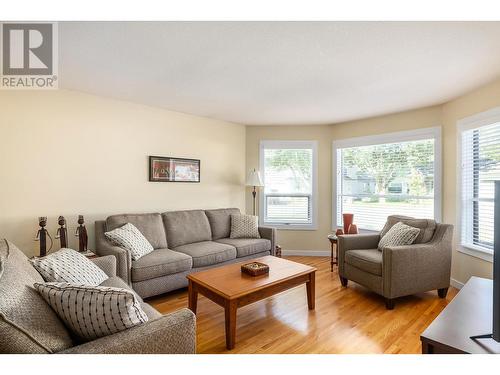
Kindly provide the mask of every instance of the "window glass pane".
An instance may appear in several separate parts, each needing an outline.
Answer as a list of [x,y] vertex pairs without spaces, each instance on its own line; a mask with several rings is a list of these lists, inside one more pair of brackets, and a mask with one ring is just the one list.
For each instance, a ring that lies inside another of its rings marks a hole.
[[472,245],[487,249],[493,249],[493,230],[494,220],[493,216],[494,202],[494,180],[500,180],[500,123],[490,125],[462,132],[462,225],[461,242],[465,245]]
[[274,148],[270,147],[263,150],[264,164],[263,176],[264,180],[264,221],[269,223],[282,224],[312,224],[312,218],[313,166],[313,148]]
[[285,194],[295,193],[310,194],[312,191],[312,149],[264,149],[265,188],[265,192],[270,194],[274,193]]
[[341,173],[341,181],[337,188],[337,216],[337,222],[342,223],[342,212],[354,213],[357,226],[364,229],[381,230],[388,216],[397,214],[425,218],[434,218],[434,139],[422,140],[345,148],[339,150],[338,155]]

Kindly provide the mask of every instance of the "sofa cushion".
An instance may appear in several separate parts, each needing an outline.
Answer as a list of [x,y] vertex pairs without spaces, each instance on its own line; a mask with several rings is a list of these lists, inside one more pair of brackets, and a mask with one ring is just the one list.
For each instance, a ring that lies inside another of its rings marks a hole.
[[372,274],[380,276],[382,275],[382,252],[378,251],[378,249],[369,249],[367,250],[350,250],[345,253],[345,262],[359,269]]
[[172,249],[187,244],[204,241],[210,241],[212,236],[209,221],[204,211],[200,210],[190,210],[188,211],[175,211],[167,212],[162,214],[163,220],[169,243],[168,247]]
[[128,288],[77,285],[66,283],[54,283],[35,283],[34,287],[78,338],[83,341],[88,341],[113,334],[148,322],[148,317],[141,307],[136,295]]
[[192,268],[192,258],[186,254],[168,249],[157,249],[136,261],[132,261],[131,277],[133,282],[142,281],[158,277],[181,272],[186,271]]
[[43,282],[42,277],[29,262],[27,257],[13,244],[5,240],[0,240],[0,260],[2,264],[3,273],[0,278],[0,353],[46,353],[57,352],[73,346],[73,341],[68,331],[51,308],[36,291],[32,286],[37,282]]
[[131,223],[128,223],[123,226],[104,233],[105,237],[115,245],[123,248],[130,252],[132,260],[137,260],[155,250],[153,247],[140,231]]
[[202,267],[216,264],[237,258],[237,252],[235,247],[226,244],[210,241],[202,241],[204,242],[199,242],[176,247],[174,251],[183,253],[192,257],[193,268]]
[[215,240],[223,238],[227,238],[230,236],[231,226],[231,215],[236,215],[240,214],[240,210],[237,208],[225,208],[227,209],[222,209],[204,210],[207,216],[210,224],[212,235],[212,240]]
[[396,223],[401,222],[407,225],[420,229],[420,232],[414,242],[416,244],[425,243],[429,242],[432,238],[434,234],[437,225],[435,220],[431,219],[416,219],[411,217],[400,215],[392,215],[388,217],[385,225],[380,233],[381,238],[388,232],[390,228],[396,224]]
[[67,248],[63,248],[55,252],[44,257],[31,259],[31,263],[42,276],[45,281],[52,282],[63,282],[87,285],[98,285],[108,278],[104,271],[102,270],[88,258],[75,250]]
[[162,248],[167,248],[167,239],[161,216],[159,213],[148,213],[144,214],[124,214],[109,216],[106,220],[106,231],[110,231],[123,226],[128,223],[132,224],[136,227],[155,249]]
[[248,256],[262,252],[271,250],[271,242],[267,239],[241,239],[223,238],[216,241],[217,242],[227,244],[235,247],[237,251],[237,258]]
[[258,217],[253,215],[243,215],[239,214],[237,215],[231,215],[231,229],[230,238],[236,239],[239,238],[260,238],[258,219]]

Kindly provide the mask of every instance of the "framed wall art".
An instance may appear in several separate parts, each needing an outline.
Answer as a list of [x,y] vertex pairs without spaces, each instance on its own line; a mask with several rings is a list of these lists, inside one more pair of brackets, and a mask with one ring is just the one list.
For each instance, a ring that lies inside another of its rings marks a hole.
[[149,156],[149,181],[154,182],[193,182],[200,183],[200,160],[196,159],[192,159],[168,157]]

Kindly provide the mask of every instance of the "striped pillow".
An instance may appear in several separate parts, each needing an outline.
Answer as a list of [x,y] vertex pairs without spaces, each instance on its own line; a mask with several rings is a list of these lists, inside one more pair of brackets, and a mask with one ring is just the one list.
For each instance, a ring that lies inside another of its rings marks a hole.
[[137,260],[147,254],[152,252],[154,248],[139,230],[139,229],[130,223],[126,224],[109,232],[104,233],[107,239],[116,245],[124,248],[130,252],[133,260]]
[[71,249],[64,248],[54,253],[42,258],[35,258],[30,260],[33,265],[41,275],[46,282],[62,282],[95,286],[100,284],[109,277],[96,265],[81,253]]
[[407,225],[401,222],[399,222],[392,226],[389,230],[380,240],[378,246],[378,250],[382,251],[384,247],[391,246],[399,246],[412,244],[418,236],[420,232],[420,229]]
[[84,341],[88,341],[119,332],[144,323],[148,321],[148,317],[142,309],[139,302],[133,292],[127,289],[112,287],[75,285],[66,283],[35,283],[34,287],[51,307],[70,330],[78,337]]

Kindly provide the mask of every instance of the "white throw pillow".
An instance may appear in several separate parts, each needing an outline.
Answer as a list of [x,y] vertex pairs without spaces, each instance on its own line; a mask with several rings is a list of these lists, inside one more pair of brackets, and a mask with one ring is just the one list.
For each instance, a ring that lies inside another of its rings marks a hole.
[[399,222],[392,226],[389,230],[380,240],[378,246],[378,250],[382,251],[384,247],[391,246],[399,246],[412,244],[418,236],[420,232],[420,229],[407,225],[401,222]]
[[144,323],[148,321],[148,317],[142,309],[139,302],[133,292],[122,288],[97,286],[87,286],[64,283],[35,283],[34,287],[51,307],[70,330],[83,341],[88,341],[119,332]]
[[258,229],[258,217],[251,215],[231,215],[231,227],[230,238],[261,238]]
[[124,248],[130,252],[133,260],[138,260],[143,256],[150,253],[154,250],[152,246],[149,242],[139,230],[132,223],[128,223],[109,232],[104,233],[107,238],[116,245]]
[[109,278],[102,270],[90,260],[82,254],[72,249],[63,248],[58,251],[42,258],[35,258],[30,260],[33,265],[41,275],[45,281],[52,282],[63,282],[87,285],[98,285]]

